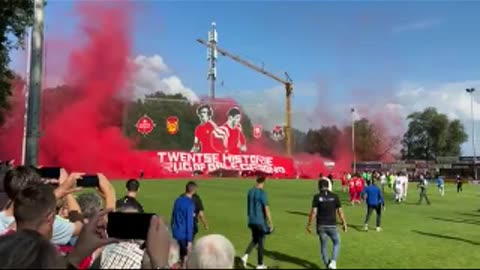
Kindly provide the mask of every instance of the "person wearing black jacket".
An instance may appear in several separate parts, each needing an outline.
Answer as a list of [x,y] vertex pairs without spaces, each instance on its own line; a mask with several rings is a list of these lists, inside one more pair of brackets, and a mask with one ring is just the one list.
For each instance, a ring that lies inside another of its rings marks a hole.
[[135,209],[140,213],[144,213],[144,208],[136,198],[140,185],[139,181],[135,179],[129,179],[126,184],[127,194],[116,202],[116,208],[129,207],[131,207]]

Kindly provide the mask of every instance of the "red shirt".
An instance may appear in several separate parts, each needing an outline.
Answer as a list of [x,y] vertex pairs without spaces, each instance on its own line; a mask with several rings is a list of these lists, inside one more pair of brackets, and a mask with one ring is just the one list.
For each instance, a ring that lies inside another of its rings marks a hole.
[[363,191],[364,186],[365,184],[364,180],[360,177],[356,179],[355,182],[356,191],[359,192]]
[[354,191],[355,190],[357,178],[352,178],[348,183],[349,189],[350,191]]
[[[92,256],[88,256],[78,265],[78,269],[89,269],[91,264],[93,260],[93,258]],[[71,246],[57,246],[57,250],[64,255],[68,255],[73,249],[73,247]]]
[[227,139],[226,134],[219,129],[214,122],[208,121],[200,124],[196,128],[194,134],[198,141],[199,142],[195,146],[200,148],[200,152],[205,153],[209,153],[224,152],[225,150],[223,141]]
[[228,153],[233,154],[240,154],[241,152],[240,147],[245,145],[246,144],[246,140],[242,130],[241,126],[237,126],[233,128],[232,128],[226,123],[221,127],[220,128],[224,130],[228,136],[228,145],[227,147]]

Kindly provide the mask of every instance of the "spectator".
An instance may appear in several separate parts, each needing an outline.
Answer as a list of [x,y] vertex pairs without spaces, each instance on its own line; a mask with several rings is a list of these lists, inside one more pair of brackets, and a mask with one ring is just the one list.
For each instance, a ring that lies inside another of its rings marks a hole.
[[197,241],[192,250],[190,257],[188,261],[188,269],[233,269],[235,256],[235,250],[232,243],[228,239],[221,235],[215,234],[204,236]]
[[129,179],[126,184],[127,194],[116,202],[116,207],[119,208],[125,206],[129,206],[138,209],[138,212],[143,213],[144,211],[143,206],[137,201],[136,196],[137,198],[137,193],[140,187],[140,184],[138,180],[134,179]]
[[[319,176],[319,180],[325,180],[329,183],[329,187],[328,190],[331,191],[333,190],[332,181],[330,178],[326,177],[325,177],[323,173],[320,173]],[[333,179],[333,176],[332,177]]]
[[376,231],[379,232],[382,230],[381,225],[382,207],[385,208],[384,198],[380,189],[375,184],[373,178],[368,184],[368,185],[361,193],[366,203],[367,207],[367,212],[364,223],[364,230],[367,231],[369,230],[368,224],[370,217],[373,211],[375,211],[377,216],[376,217]]
[[23,230],[18,232],[0,237],[0,269],[51,269],[64,268],[65,264],[57,253],[55,247],[39,233],[35,231]]
[[42,235],[47,240],[52,239],[53,223],[55,219],[56,201],[54,194],[54,190],[51,185],[43,184],[39,184],[26,187],[17,193],[14,202],[14,216],[17,226],[17,230],[30,230],[35,231]]
[[103,209],[103,204],[101,199],[97,194],[93,193],[82,193],[84,194],[80,194],[77,198],[78,203],[81,209],[82,214],[84,223],[88,223],[89,218],[90,219]]
[[6,173],[13,168],[13,160],[9,161],[3,162],[0,162],[0,211],[4,209],[7,204],[8,200],[8,197],[4,189],[4,178]]
[[[328,269],[336,269],[336,260],[338,256],[340,248],[340,237],[336,227],[337,226],[336,215],[337,213],[342,222],[344,231],[347,231],[347,226],[338,196],[328,190],[328,182],[324,180],[320,180],[318,184],[319,193],[313,197],[311,210],[306,228],[307,232],[311,234],[311,223],[315,217],[317,225],[316,230],[320,240],[322,260]],[[330,260],[327,251],[327,243],[328,239],[331,239],[333,243],[333,250],[331,259]]]
[[266,178],[263,176],[258,176],[256,182],[256,186],[250,189],[247,196],[247,206],[248,226],[251,231],[252,239],[247,248],[244,254],[241,258],[245,268],[246,268],[249,255],[254,247],[258,245],[257,250],[258,251],[257,258],[257,269],[265,269],[268,267],[263,264],[263,257],[265,236],[273,231],[273,224],[266,193],[264,189]]
[[186,186],[186,190],[185,194],[177,198],[174,204],[171,221],[171,225],[173,237],[178,243],[180,251],[180,262],[183,266],[185,262],[185,258],[188,254],[188,252],[191,248],[193,237],[194,216],[195,208],[192,198],[196,191],[197,185],[193,182],[188,182]]
[[[13,201],[19,191],[30,185],[36,185],[43,184],[41,177],[33,167],[20,166],[7,172],[4,180],[5,190],[9,198],[9,202],[6,209],[0,213],[0,235],[10,229],[14,229],[16,225],[14,217],[14,205]],[[54,244],[63,245],[69,243],[72,237],[79,234],[83,225],[81,222],[75,222],[73,223],[56,216],[53,226],[53,235],[51,240]],[[61,184],[54,190],[55,195],[58,200],[76,189],[72,188],[81,176],[82,175],[74,173],[67,177],[67,176],[60,180]]]
[[[198,227],[199,220],[201,222],[205,230],[209,229],[207,221],[204,212],[204,208],[203,203],[200,196],[196,193],[192,195],[192,199],[194,203],[195,210],[194,221],[194,226],[193,231],[194,235],[193,237],[195,240],[195,237],[199,230]],[[198,191],[198,187],[197,185],[197,189]]]

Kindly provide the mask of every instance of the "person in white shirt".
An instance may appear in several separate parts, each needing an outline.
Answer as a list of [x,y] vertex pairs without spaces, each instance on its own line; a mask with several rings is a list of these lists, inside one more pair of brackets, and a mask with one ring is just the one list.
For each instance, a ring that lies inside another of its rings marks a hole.
[[408,191],[408,188],[409,178],[407,173],[404,173],[403,178],[404,185],[404,189],[403,200],[406,200]]
[[384,192],[384,189],[387,184],[387,177],[385,173],[383,172],[382,172],[380,177],[380,181],[382,192]]
[[401,173],[398,173],[395,178],[394,185],[393,190],[394,188],[394,194],[396,202],[399,203],[402,201],[403,195],[403,187],[404,187],[402,178],[400,174]]

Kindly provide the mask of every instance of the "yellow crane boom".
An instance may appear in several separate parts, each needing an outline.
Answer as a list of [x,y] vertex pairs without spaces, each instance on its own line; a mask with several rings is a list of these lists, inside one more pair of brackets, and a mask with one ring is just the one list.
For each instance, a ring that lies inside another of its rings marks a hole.
[[[232,54],[225,50],[215,45],[215,49],[223,55],[228,57],[235,61],[252,69],[265,75],[270,78],[279,82],[285,85],[286,100],[286,104],[285,113],[286,111],[285,119],[286,123],[285,128],[286,155],[291,157],[292,149],[291,141],[292,143],[291,124],[291,96],[293,89],[293,85],[291,81],[283,79],[245,60],[236,55]],[[211,44],[201,39],[197,39],[197,42],[208,47],[212,46]]]

